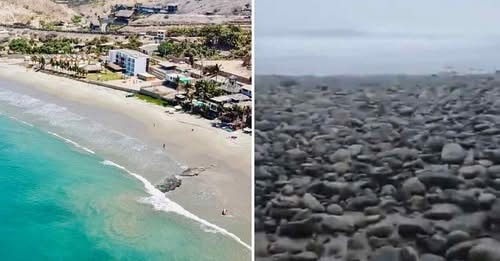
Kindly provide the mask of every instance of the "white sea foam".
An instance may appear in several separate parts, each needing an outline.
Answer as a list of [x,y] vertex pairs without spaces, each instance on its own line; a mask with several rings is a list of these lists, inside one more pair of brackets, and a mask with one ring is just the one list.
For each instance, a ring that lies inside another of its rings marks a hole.
[[12,116],[10,116],[8,117],[14,120],[24,124],[31,127],[33,127],[35,126],[31,124],[25,121],[24,121]]
[[139,175],[130,171],[124,167],[109,160],[104,160],[102,164],[116,167],[126,172],[142,182],[146,190],[151,196],[144,199],[144,202],[151,204],[155,209],[167,212],[172,212],[188,218],[197,222],[204,226],[204,231],[209,232],[213,232],[215,231],[231,238],[251,251],[251,247],[234,234],[226,230],[199,217],[188,211],[178,204],[171,200],[166,197],[164,193],[159,190],[146,179]]
[[88,118],[74,112],[69,108],[45,101],[7,89],[0,89],[0,106],[9,110],[12,115],[27,121],[38,126],[44,126],[50,124],[48,130],[55,132],[62,136],[78,137],[80,141],[88,147],[103,149],[107,153],[120,157],[124,156],[131,160],[140,170],[155,170],[154,175],[161,175],[165,176],[174,175],[181,172],[180,167],[181,164],[168,156],[164,151],[158,150],[158,147],[149,146],[141,140],[135,138],[113,129],[96,121],[92,118]]
[[86,147],[81,145],[74,141],[61,136],[56,133],[48,131],[48,133],[60,139],[61,139],[70,144],[87,152],[93,154],[95,154],[95,152],[90,149]]

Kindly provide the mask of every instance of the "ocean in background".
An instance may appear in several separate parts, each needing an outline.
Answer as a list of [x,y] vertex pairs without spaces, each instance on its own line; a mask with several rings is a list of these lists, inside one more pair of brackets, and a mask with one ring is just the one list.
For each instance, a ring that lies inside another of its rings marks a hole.
[[356,36],[329,35],[326,32],[324,36],[312,35],[301,36],[293,35],[260,35],[256,37],[256,73],[262,75],[278,74],[287,75],[320,75],[324,76],[337,75],[394,74],[430,74],[453,70],[462,73],[468,73],[493,72],[500,68],[499,64],[500,56],[497,50],[500,45],[500,38],[462,37],[438,37],[440,38],[410,36],[404,37],[388,36],[384,35]]
[[[107,159],[98,152],[106,148],[119,150],[124,146],[136,146],[137,153],[148,151],[147,147],[134,140],[115,132],[72,113],[63,107],[5,89],[0,86],[0,230],[3,236],[0,240],[0,257],[4,260],[222,260],[250,260],[250,251],[236,236],[190,213],[157,190],[146,180],[134,172],[143,168],[140,164],[133,172]],[[96,147],[84,147],[65,134],[76,136]],[[163,171],[170,165],[173,175],[181,167],[167,160],[167,165],[162,165]],[[151,156],[146,164],[157,164]]]

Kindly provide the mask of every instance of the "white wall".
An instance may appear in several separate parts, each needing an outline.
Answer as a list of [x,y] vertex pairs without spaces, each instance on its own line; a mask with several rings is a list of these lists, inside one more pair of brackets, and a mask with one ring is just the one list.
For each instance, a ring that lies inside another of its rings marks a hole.
[[136,75],[139,73],[143,73],[147,72],[147,67],[146,69],[147,63],[147,58],[145,57],[140,57],[136,59],[135,58],[134,71],[134,75]]

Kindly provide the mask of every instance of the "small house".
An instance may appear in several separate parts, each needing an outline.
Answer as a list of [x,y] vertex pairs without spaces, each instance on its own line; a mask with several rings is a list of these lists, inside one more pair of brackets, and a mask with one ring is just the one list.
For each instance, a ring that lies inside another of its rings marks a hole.
[[134,10],[120,10],[114,14],[115,18],[114,22],[118,24],[128,24],[130,20],[133,16],[134,14]]
[[152,55],[158,50],[159,44],[146,44],[140,47],[139,48],[141,52],[150,56]]
[[147,81],[152,81],[156,79],[156,77],[155,76],[150,74],[146,72],[142,72],[144,73],[138,73],[137,76],[140,80]]
[[144,3],[146,4],[138,4],[137,3],[136,8],[139,13],[151,14],[155,14],[160,12],[163,8],[161,5],[154,4],[150,4]]
[[101,25],[99,20],[95,18],[94,18],[90,20],[90,23],[89,28],[91,32],[100,32],[101,30]]
[[188,77],[184,75],[175,73],[167,73],[165,77],[165,81],[166,85],[171,86],[173,86],[177,84],[177,83],[184,84],[189,84],[194,80],[190,77]]
[[164,41],[166,37],[166,31],[164,30],[158,30],[156,35],[156,39],[160,41]]
[[167,7],[167,12],[173,14],[177,12],[178,10],[178,4],[174,3],[170,3],[172,4],[168,4]]
[[252,97],[252,90],[250,85],[245,85],[241,87],[240,92],[245,95],[249,97]]
[[83,66],[83,70],[88,73],[98,73],[102,71],[102,66],[99,64],[88,64]]

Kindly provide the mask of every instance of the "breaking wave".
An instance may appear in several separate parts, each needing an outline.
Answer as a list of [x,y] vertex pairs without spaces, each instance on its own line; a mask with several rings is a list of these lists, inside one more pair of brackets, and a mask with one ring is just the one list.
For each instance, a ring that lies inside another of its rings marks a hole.
[[190,219],[195,221],[199,223],[203,226],[207,228],[206,232],[217,232],[229,237],[233,239],[251,251],[251,247],[234,234],[226,230],[199,217],[188,211],[178,204],[171,200],[166,197],[164,193],[159,190],[146,179],[139,175],[130,171],[124,167],[120,165],[108,160],[103,160],[102,164],[116,167],[126,172],[130,175],[141,181],[143,183],[146,190],[151,196],[143,199],[143,202],[150,204],[157,210],[168,212],[172,212]]

